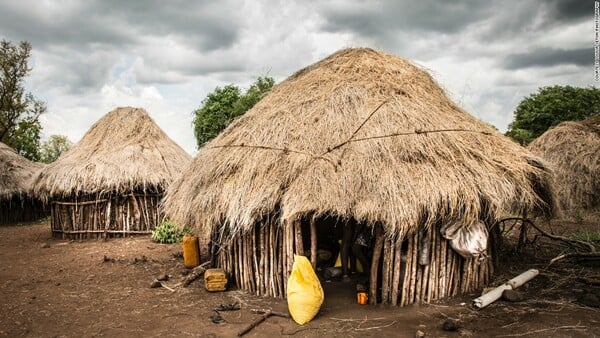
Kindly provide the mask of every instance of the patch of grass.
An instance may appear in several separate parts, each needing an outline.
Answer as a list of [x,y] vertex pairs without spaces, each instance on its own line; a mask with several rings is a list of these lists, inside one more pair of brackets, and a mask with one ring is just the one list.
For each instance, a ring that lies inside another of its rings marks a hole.
[[596,250],[600,251],[600,231],[583,231],[585,232],[578,233],[574,235],[573,236],[574,239],[578,240],[585,241],[592,244],[596,249]]
[[165,244],[180,243],[185,235],[191,234],[191,229],[186,227],[182,229],[176,224],[170,220],[165,220],[152,231],[151,239],[156,242]]

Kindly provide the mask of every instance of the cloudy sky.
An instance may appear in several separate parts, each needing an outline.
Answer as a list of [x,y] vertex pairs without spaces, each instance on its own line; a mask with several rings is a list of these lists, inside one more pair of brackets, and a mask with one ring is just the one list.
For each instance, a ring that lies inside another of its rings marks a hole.
[[308,0],[144,1],[98,0],[93,1],[0,0],[0,38],[16,42],[25,39],[32,44],[31,74],[26,81],[27,89],[48,104],[48,113],[42,117],[43,139],[53,134],[64,134],[76,143],[94,122],[114,107],[130,105],[144,107],[163,129],[189,153],[196,154],[196,148],[191,124],[192,112],[215,87],[233,83],[245,88],[259,76],[268,75],[281,82],[295,71],[345,47],[371,47],[408,58],[427,68],[456,102],[472,114],[504,131],[512,119],[512,112],[521,99],[542,86],[557,85],[594,86],[594,50],[595,32],[594,1],[575,0],[413,1]]

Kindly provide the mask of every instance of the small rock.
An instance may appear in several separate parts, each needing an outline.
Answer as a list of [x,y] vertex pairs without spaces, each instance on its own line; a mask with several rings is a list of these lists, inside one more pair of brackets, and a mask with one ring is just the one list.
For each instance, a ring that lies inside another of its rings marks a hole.
[[523,301],[524,297],[520,292],[514,290],[510,290],[508,289],[503,291],[502,298],[507,301],[514,302],[518,302]]
[[54,284],[57,286],[60,286],[61,284],[62,283],[58,282]]
[[442,329],[445,331],[457,331],[460,327],[459,322],[457,319],[451,318],[447,318],[444,322],[442,326]]
[[168,281],[169,279],[169,275],[165,274],[161,274],[163,275],[158,276],[157,280],[160,281]]
[[51,246],[47,243],[44,243],[39,247],[44,248],[48,248]]
[[415,334],[415,338],[420,338],[425,337],[425,333],[423,331],[419,330],[417,330]]
[[104,255],[103,260],[103,262],[113,262],[113,263],[117,261],[113,258],[107,257],[109,256]]
[[474,335],[472,331],[462,328],[461,327],[458,331],[458,334],[462,337],[473,337]]
[[155,280],[151,283],[150,287],[153,288],[157,288],[162,286],[160,282],[161,281]]
[[132,264],[142,263],[146,263],[148,260],[148,258],[144,255],[143,254],[141,258],[135,257],[132,262]]
[[579,302],[583,305],[590,307],[594,307],[596,308],[600,307],[600,300],[598,296],[596,294],[592,293],[585,293],[579,300]]

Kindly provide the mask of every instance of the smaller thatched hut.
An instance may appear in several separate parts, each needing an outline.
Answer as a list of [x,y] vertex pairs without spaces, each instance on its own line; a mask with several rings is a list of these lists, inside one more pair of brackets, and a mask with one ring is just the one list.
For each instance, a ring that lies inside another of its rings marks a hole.
[[184,168],[192,158],[163,132],[144,109],[127,107],[113,110],[96,122],[84,136],[81,141],[34,177],[33,190],[36,195],[52,200],[51,207],[51,224],[53,235],[74,238],[88,238],[150,233],[161,219],[158,207],[159,202],[165,189]]
[[6,224],[30,221],[39,219],[43,217],[47,214],[41,201],[33,197],[29,194],[30,186],[30,180],[34,173],[42,169],[44,165],[36,162],[32,162],[21,156],[14,150],[0,141],[0,224]]
[[550,129],[535,140],[528,146],[529,150],[543,158],[554,167],[555,177],[559,193],[559,201],[564,211],[568,214],[573,214],[583,210],[597,209],[600,205],[600,115],[596,115],[585,120],[564,122]]

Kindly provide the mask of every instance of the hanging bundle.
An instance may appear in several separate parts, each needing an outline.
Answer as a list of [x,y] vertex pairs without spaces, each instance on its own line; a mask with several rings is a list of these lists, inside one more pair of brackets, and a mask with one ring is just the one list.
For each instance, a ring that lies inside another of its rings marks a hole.
[[457,223],[443,225],[440,231],[443,237],[448,240],[452,249],[465,258],[476,258],[483,259],[486,257],[486,253],[489,234],[484,223],[480,221],[477,221],[467,226]]

